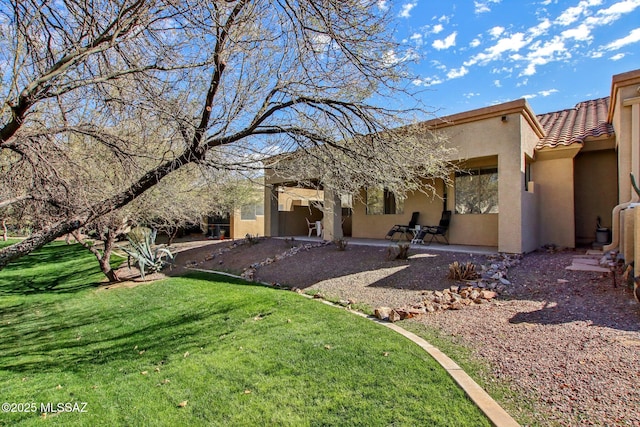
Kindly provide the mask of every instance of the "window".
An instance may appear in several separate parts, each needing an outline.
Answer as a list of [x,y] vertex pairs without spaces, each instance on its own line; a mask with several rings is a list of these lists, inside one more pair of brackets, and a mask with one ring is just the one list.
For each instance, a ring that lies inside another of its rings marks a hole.
[[524,184],[524,189],[525,191],[529,191],[528,187],[528,183],[532,180],[531,173],[531,159],[527,156],[525,156],[525,163]]
[[370,215],[393,214],[402,214],[403,210],[404,204],[402,199],[397,199],[393,193],[387,189],[375,188],[371,189],[367,189],[367,214]]
[[497,168],[482,168],[480,169],[473,169],[465,171],[457,172],[455,178],[455,211],[459,214],[483,214],[498,213],[498,172]]
[[240,213],[241,220],[256,220],[256,216],[260,215],[264,215],[264,205],[258,202],[257,203],[249,204],[241,206]]

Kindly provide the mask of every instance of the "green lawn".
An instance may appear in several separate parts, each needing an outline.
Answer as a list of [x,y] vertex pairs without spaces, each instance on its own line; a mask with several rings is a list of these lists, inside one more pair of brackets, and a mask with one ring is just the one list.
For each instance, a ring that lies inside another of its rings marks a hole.
[[[14,402],[36,412],[0,413],[0,425],[146,425],[293,425],[377,425],[481,426],[490,424],[451,379],[425,352],[408,340],[379,325],[349,313],[286,291],[279,291],[218,276],[199,274],[127,288],[97,290],[95,284],[102,278],[94,258],[80,247],[57,244],[30,256],[0,272],[0,393],[3,402]],[[41,404],[69,403],[69,408],[87,411],[50,414],[42,421]]]

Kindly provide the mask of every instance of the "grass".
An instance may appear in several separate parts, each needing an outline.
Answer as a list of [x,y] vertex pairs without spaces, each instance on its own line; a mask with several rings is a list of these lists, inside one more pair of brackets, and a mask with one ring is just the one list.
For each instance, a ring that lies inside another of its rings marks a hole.
[[291,292],[274,290],[223,277],[201,273],[128,288],[94,289],[101,277],[95,259],[75,246],[54,244],[0,271],[0,392],[4,402],[27,403],[35,412],[0,413],[0,425],[42,425],[41,405],[70,403],[69,408],[88,411],[47,413],[47,425],[81,426],[110,425],[275,425],[290,426],[341,425],[381,425],[482,426],[490,423],[438,364],[416,345],[380,325]]

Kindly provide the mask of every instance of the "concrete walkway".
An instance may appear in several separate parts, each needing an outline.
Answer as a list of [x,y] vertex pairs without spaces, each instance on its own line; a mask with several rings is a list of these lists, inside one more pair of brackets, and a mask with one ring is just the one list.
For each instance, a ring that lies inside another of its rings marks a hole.
[[[386,247],[400,243],[410,243],[411,249],[422,251],[432,251],[464,253],[472,254],[489,255],[498,253],[498,248],[489,246],[454,245],[448,245],[435,242],[429,245],[415,244],[405,241],[394,242],[386,239],[369,239],[345,237],[349,245]],[[294,239],[298,241],[319,242],[323,241],[320,237],[294,236],[287,237],[272,237],[279,239]]]

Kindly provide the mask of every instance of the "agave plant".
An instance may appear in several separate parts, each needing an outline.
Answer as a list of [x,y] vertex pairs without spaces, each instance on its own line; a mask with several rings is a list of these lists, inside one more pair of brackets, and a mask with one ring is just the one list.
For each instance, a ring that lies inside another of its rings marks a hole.
[[174,260],[174,256],[168,248],[156,247],[155,242],[157,230],[145,228],[138,228],[133,230],[126,236],[130,246],[129,248],[121,248],[128,254],[128,265],[131,269],[132,261],[139,266],[142,279],[145,277],[145,270],[152,273],[162,270],[165,266],[173,264]]

